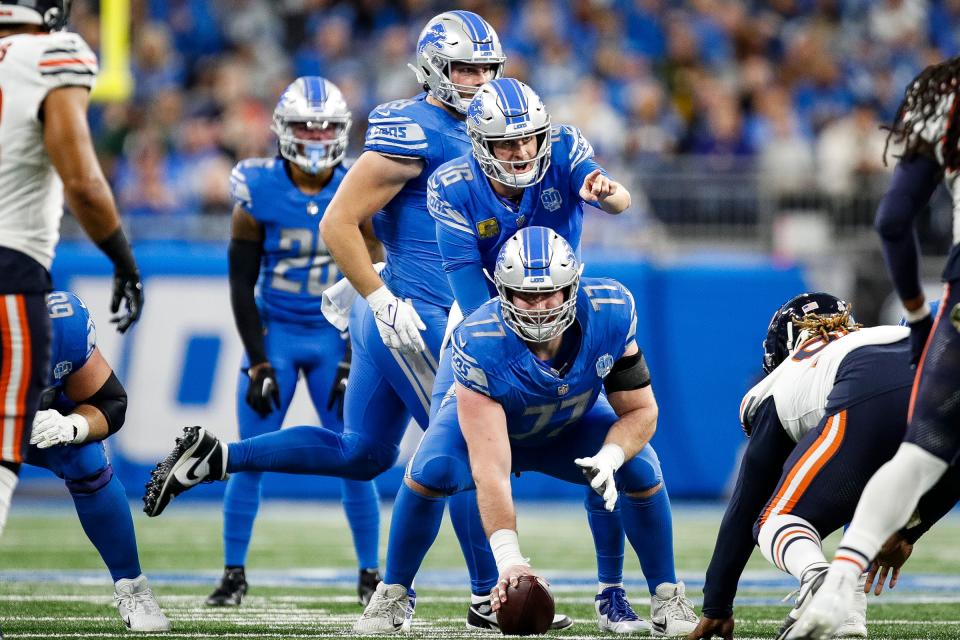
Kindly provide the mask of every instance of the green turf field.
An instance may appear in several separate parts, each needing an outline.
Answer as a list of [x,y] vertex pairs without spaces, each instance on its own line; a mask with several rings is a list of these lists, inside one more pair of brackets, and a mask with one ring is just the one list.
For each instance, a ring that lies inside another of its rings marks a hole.
[[[267,504],[258,520],[247,569],[252,592],[240,609],[210,609],[201,604],[219,576],[221,562],[219,504],[174,505],[159,519],[136,518],[142,565],[175,629],[169,636],[185,638],[301,638],[354,637],[349,628],[360,611],[354,595],[355,573],[349,531],[337,505]],[[7,638],[110,638],[128,635],[113,607],[111,582],[66,502],[54,505],[17,501],[0,546],[0,624]],[[870,597],[869,627],[872,638],[960,638],[960,519],[953,517],[921,541],[900,587],[878,599]],[[552,581],[559,608],[578,622],[570,629],[553,635],[570,639],[598,637],[592,603],[595,583],[592,545],[580,505],[520,505],[519,529],[524,550],[540,572]],[[464,630],[468,589],[460,552],[447,523],[418,580],[418,604],[413,637],[440,638],[484,637]],[[737,612],[739,638],[771,638],[790,605],[779,602],[794,586],[756,553],[743,580]],[[721,514],[718,509],[677,506],[675,523],[678,571],[688,583],[691,597],[698,605],[703,576]],[[627,588],[640,615],[650,612],[636,558],[627,550]],[[384,513],[383,532],[387,531],[388,512]]]

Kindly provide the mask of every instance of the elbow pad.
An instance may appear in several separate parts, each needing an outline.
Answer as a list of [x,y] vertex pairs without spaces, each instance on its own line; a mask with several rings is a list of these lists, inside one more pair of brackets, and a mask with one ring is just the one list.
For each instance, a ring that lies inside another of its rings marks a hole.
[[105,416],[110,436],[120,430],[124,423],[127,404],[127,393],[113,371],[110,376],[96,393],[79,404],[91,405],[97,409]]
[[620,358],[614,365],[611,371],[604,380],[604,388],[608,394],[620,391],[626,391],[640,389],[651,384],[650,373],[641,350],[635,354]]

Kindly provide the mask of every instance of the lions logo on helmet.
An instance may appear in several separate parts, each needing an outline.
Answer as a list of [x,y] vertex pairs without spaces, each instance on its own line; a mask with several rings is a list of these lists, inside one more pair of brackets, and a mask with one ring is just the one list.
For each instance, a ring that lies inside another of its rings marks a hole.
[[50,31],[57,31],[63,29],[68,21],[72,0],[0,0],[0,24],[25,24],[38,25]]
[[493,66],[493,78],[499,78],[506,58],[495,30],[484,19],[472,12],[459,10],[439,14],[428,22],[418,38],[416,64],[410,66],[416,75],[419,83],[437,100],[462,114],[466,113],[471,98],[476,87],[454,84],[451,74],[451,63],[458,62],[466,64],[489,65]]
[[[551,124],[550,117],[541,99],[528,85],[511,78],[501,78],[484,84],[477,92],[468,108],[467,130],[470,137],[474,156],[484,173],[490,178],[508,186],[523,188],[531,186],[542,180],[550,166],[551,156]],[[536,153],[530,158],[512,161],[497,159],[492,144],[499,142],[524,139],[535,136],[537,144]]]
[[[493,278],[501,303],[505,324],[524,340],[539,343],[546,342],[560,335],[575,319],[577,294],[582,267],[569,243],[554,231],[544,227],[532,226],[519,231],[504,244],[498,256]],[[516,293],[534,293],[551,294],[559,291],[564,291],[562,302],[558,306],[546,308],[521,308],[512,300]]]
[[775,369],[801,344],[811,337],[800,325],[806,320],[836,318],[844,328],[853,329],[858,326],[851,312],[852,307],[849,303],[830,294],[821,292],[800,294],[788,301],[777,310],[770,321],[763,345],[764,350],[763,365],[764,371],[769,374]]
[[314,175],[341,162],[346,152],[352,117],[339,89],[330,81],[318,76],[304,76],[297,79],[284,90],[274,111],[271,130],[278,136],[280,152],[284,158],[309,174]]

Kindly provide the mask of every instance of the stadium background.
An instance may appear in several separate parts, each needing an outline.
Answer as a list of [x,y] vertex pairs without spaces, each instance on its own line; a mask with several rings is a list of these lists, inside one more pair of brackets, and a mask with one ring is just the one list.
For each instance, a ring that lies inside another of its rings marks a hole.
[[[407,64],[419,29],[431,15],[453,7],[475,10],[496,26],[508,55],[507,74],[528,82],[544,98],[554,121],[579,125],[610,172],[630,187],[635,205],[618,219],[588,213],[583,250],[589,272],[623,280],[638,298],[640,341],[649,358],[662,411],[656,443],[673,498],[722,496],[744,441],[736,420],[739,400],[759,372],[760,344],[769,315],[782,301],[805,288],[826,289],[852,299],[861,321],[897,320],[871,220],[890,171],[883,163],[885,131],[908,81],[924,66],[960,50],[960,0],[772,0],[764,3],[723,0],[593,0],[437,3],[429,0],[336,2],[323,0],[78,0],[71,25],[99,50],[106,74],[90,115],[95,142],[144,271],[147,303],[143,319],[127,336],[118,337],[107,321],[109,264],[82,239],[74,221],[66,217],[54,275],[56,286],[75,289],[89,303],[100,328],[99,343],[130,391],[128,425],[110,443],[115,468],[132,496],[139,495],[148,468],[166,453],[181,427],[197,422],[235,439],[234,392],[241,352],[229,308],[225,266],[229,221],[228,172],[237,159],[275,152],[268,121],[277,95],[296,74],[323,74],[339,85],[354,113],[350,156],[359,152],[369,110],[380,102],[412,95],[418,90]],[[340,494],[337,481],[273,475],[264,486],[267,496],[335,498]],[[950,199],[942,192],[922,221],[922,245],[928,256],[944,253],[950,242]],[[530,498],[582,497],[581,490],[526,476],[515,484],[518,495]],[[63,488],[44,471],[28,471],[21,491],[39,494]],[[286,424],[316,423],[310,404],[300,393]],[[399,466],[380,479],[382,495],[392,497],[401,473]],[[130,58],[123,56],[124,10],[130,9]],[[935,296],[939,261],[932,259],[926,277]],[[213,485],[195,493],[207,497],[223,489]],[[408,452],[420,431],[413,428],[405,444]],[[105,26],[121,17],[119,31]]]

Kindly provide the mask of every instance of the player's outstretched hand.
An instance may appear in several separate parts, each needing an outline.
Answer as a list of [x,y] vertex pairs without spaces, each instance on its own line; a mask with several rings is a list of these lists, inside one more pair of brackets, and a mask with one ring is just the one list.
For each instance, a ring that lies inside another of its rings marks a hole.
[[[111,318],[111,322],[116,324],[118,333],[125,333],[140,317],[143,305],[143,290],[141,278],[138,271],[129,271],[117,269],[114,274],[112,298],[110,309],[112,313],[121,313]],[[125,311],[120,312],[121,302],[125,302]]]
[[585,177],[584,181],[579,193],[582,200],[586,202],[601,202],[610,196],[616,193],[618,184],[602,174],[601,169],[596,169]]
[[393,295],[385,285],[365,297],[375,316],[377,328],[384,343],[387,347],[409,354],[415,354],[423,351],[426,347],[420,332],[427,329],[412,304]]
[[695,629],[686,636],[686,640],[705,640],[716,637],[722,638],[725,640],[733,640],[734,636],[734,617],[715,619],[702,616],[699,621]]
[[603,497],[606,510],[613,511],[617,503],[618,492],[615,482],[615,474],[624,461],[624,453],[622,448],[615,444],[606,444],[593,456],[573,460],[581,469],[588,480],[590,485],[597,493]]
[[527,565],[509,565],[501,574],[497,584],[491,591],[490,596],[491,608],[495,613],[503,603],[507,601],[507,592],[508,586],[517,587],[519,577],[523,575],[536,575],[532,568]]
[[912,554],[913,544],[908,542],[898,533],[894,533],[882,546],[875,561],[871,566],[866,577],[865,592],[869,593],[876,579],[875,595],[879,596],[882,592],[888,574],[889,572],[889,588],[893,589],[897,582],[901,568]]
[[246,403],[263,418],[276,409],[280,408],[280,394],[275,371],[268,362],[264,362],[248,369],[249,384],[246,396]]

